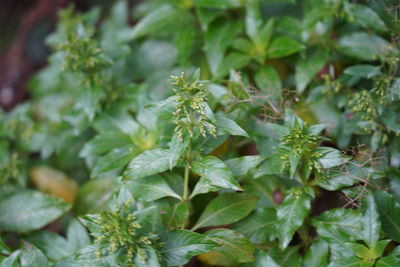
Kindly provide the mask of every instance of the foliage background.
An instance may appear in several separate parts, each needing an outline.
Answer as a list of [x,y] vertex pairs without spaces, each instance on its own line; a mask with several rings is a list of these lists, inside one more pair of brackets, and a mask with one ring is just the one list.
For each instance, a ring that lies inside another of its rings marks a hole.
[[[126,266],[130,264],[156,266],[179,266],[187,263],[232,266],[395,266],[399,263],[398,254],[400,212],[398,187],[400,158],[399,125],[398,33],[397,4],[393,1],[238,1],[234,0],[162,1],[153,0],[137,4],[123,1],[79,13],[71,8],[62,11],[56,31],[45,40],[52,52],[47,65],[29,81],[30,100],[1,115],[1,165],[0,226],[2,237],[2,266],[86,265]],[[169,78],[185,71],[187,78],[175,78],[171,87]]]

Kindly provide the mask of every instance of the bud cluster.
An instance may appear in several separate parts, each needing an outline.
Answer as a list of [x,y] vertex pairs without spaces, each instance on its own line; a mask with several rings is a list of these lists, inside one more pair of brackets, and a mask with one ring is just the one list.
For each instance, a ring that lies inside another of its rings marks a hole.
[[172,81],[171,85],[174,87],[174,91],[176,94],[176,100],[178,103],[174,114],[173,123],[176,125],[175,130],[182,141],[184,134],[188,134],[192,139],[195,131],[197,129],[203,137],[206,137],[207,132],[215,137],[216,133],[216,128],[211,119],[206,114],[208,91],[205,86],[205,81],[198,81],[188,82],[183,72],[180,76],[171,76]]
[[109,65],[109,61],[102,52],[97,42],[88,36],[86,37],[81,37],[75,32],[70,32],[67,37],[67,42],[60,45],[58,49],[66,54],[64,66],[64,69],[77,73],[82,73],[87,76],[85,77],[87,86],[92,86],[98,84],[100,79],[100,73],[103,69]]
[[280,140],[283,144],[284,145],[290,147],[294,153],[300,156],[305,153],[311,151],[317,146],[320,139],[319,137],[312,134],[310,134],[304,131],[304,129],[300,128],[294,128],[296,129],[292,129],[288,135],[283,136]]
[[373,120],[378,114],[373,98],[369,91],[365,90],[363,90],[360,92],[355,93],[349,101],[348,103],[352,112],[361,112],[362,114],[362,119],[365,120]]
[[279,139],[285,147],[280,149],[282,153],[280,158],[282,161],[282,169],[287,169],[290,165],[290,153],[294,153],[300,160],[301,158],[304,163],[304,167],[310,171],[314,170],[318,173],[322,173],[323,171],[322,167],[318,161],[318,159],[322,157],[321,153],[314,150],[317,148],[320,137],[306,132],[305,129],[306,128],[298,127],[291,130],[290,133]]
[[147,255],[144,247],[156,244],[157,237],[152,234],[143,235],[140,230],[141,226],[137,221],[137,219],[134,214],[130,212],[130,205],[128,201],[119,208],[112,211],[104,211],[96,217],[93,221],[98,227],[96,233],[92,233],[95,238],[94,242],[100,247],[96,252],[97,257],[101,258],[102,256],[114,253],[121,249],[125,251],[125,255],[124,266],[135,266],[134,259],[137,255],[142,262],[146,262],[147,258]]

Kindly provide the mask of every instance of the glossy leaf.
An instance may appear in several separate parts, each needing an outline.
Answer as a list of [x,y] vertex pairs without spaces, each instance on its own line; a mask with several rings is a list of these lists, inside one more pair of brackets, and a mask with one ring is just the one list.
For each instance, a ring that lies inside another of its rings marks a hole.
[[153,175],[146,177],[132,180],[128,182],[128,186],[130,191],[134,197],[140,200],[145,201],[153,201],[165,197],[173,197],[178,199],[182,198],[174,192],[170,187],[166,181],[159,175]]
[[317,51],[310,56],[303,60],[300,60],[296,65],[295,82],[296,80],[296,89],[299,94],[303,93],[307,86],[317,74],[321,70],[328,59],[328,55],[327,51]]
[[228,224],[233,223],[247,216],[253,209],[257,200],[255,197],[244,194],[236,193],[226,193],[219,196],[211,201],[204,210],[195,224],[192,229],[193,230],[208,226],[212,226]]
[[217,1],[209,0],[194,0],[194,5],[198,7],[209,8],[219,8],[223,9],[239,7],[241,6],[241,2],[237,0],[221,0]]
[[276,263],[280,266],[285,267],[298,267],[302,266],[301,264],[302,260],[301,256],[299,253],[299,246],[291,246],[284,250],[280,250],[280,249],[276,247],[272,248],[268,251],[268,254],[274,261]]
[[187,202],[179,202],[170,207],[168,207],[162,214],[163,222],[167,227],[168,229],[172,230],[176,229],[183,228],[185,227],[188,221],[189,215],[189,207]]
[[166,4],[158,8],[148,14],[143,18],[131,29],[127,32],[123,32],[127,37],[124,38],[131,39],[135,39],[143,36],[153,32],[163,27],[168,23],[172,21],[176,15],[176,10],[170,5]]
[[398,266],[400,263],[400,258],[396,256],[392,255],[393,256],[387,256],[379,259],[376,264],[375,266],[378,267],[387,267]]
[[320,239],[318,240],[313,242],[313,243],[309,248],[304,258],[303,265],[309,267],[321,267],[328,266],[329,246],[329,244],[325,241]]
[[207,252],[213,249],[219,245],[212,240],[201,234],[200,234],[186,230],[175,230],[167,233],[162,237],[162,241],[164,245],[160,251],[162,258],[164,259],[168,266],[178,266],[186,264],[190,259],[190,258],[199,254]]
[[211,72],[215,75],[220,67],[224,57],[225,52],[235,37],[241,30],[240,23],[238,22],[236,23],[222,23],[210,25],[210,26],[205,36],[205,43],[204,50],[207,56],[207,58]]
[[363,213],[363,233],[362,231],[363,240],[367,243],[369,247],[374,247],[378,240],[379,240],[379,236],[381,227],[381,225],[377,208],[375,201],[372,195],[370,195],[366,198],[365,203],[365,209]]
[[41,251],[35,247],[29,244],[25,244],[25,247],[21,249],[20,258],[20,266],[23,267],[30,267],[39,266],[44,267],[51,266],[50,262],[47,259]]
[[41,231],[31,234],[26,240],[41,250],[49,259],[53,261],[57,261],[62,259],[74,253],[74,247],[63,237],[55,233],[43,230],[45,231]]
[[235,262],[246,262],[253,261],[254,257],[253,255],[255,248],[249,240],[241,234],[237,232],[227,229],[215,229],[209,231],[205,233],[211,240],[220,245],[218,248],[214,250],[224,255]]
[[354,22],[364,27],[371,28],[378,31],[383,31],[387,30],[387,28],[384,22],[379,16],[378,14],[373,11],[374,10],[364,5],[354,4],[350,4],[351,11],[354,17]]
[[362,65],[356,65],[349,67],[344,70],[344,73],[350,75],[369,79],[373,77],[381,74],[381,72],[380,67],[378,67],[371,65],[364,64]]
[[379,214],[382,225],[382,230],[386,233],[388,237],[400,243],[400,205],[395,199],[395,198],[387,193],[379,191],[374,192],[374,197]]
[[381,37],[363,32],[355,32],[341,37],[338,41],[338,47],[339,51],[351,57],[369,61],[373,60],[385,50],[391,49],[390,44],[386,40],[381,38]]
[[279,38],[273,40],[270,45],[267,51],[267,57],[270,58],[277,58],[287,56],[295,53],[305,48],[304,47],[304,46],[296,41],[287,37],[277,37]]
[[318,235],[322,237],[323,239],[335,241],[341,243],[349,241],[353,241],[360,238],[360,233],[362,230],[362,217],[357,211],[350,209],[332,209],[322,213],[319,217],[313,218],[312,223],[315,228],[316,228]]
[[160,149],[159,148],[155,149],[146,151],[139,155],[134,158],[129,164],[127,169],[124,174],[124,176],[130,179],[136,179],[156,174],[166,171],[170,168],[170,155],[167,149]]
[[313,189],[309,188],[305,188],[303,189],[295,189],[290,192],[285,198],[282,204],[277,209],[278,226],[279,224],[278,231],[280,243],[280,247],[284,249],[288,246],[296,230],[302,225],[304,220],[309,213],[311,208],[311,202],[312,198],[309,191]]
[[19,192],[0,201],[0,229],[7,231],[26,232],[38,229],[53,221],[69,210],[70,205],[57,198],[34,191],[27,190],[25,191]]
[[226,188],[234,190],[242,190],[239,184],[235,180],[231,171],[222,161],[215,157],[212,156],[208,156],[192,162],[192,170],[201,176],[200,181],[196,185],[191,195],[191,198],[198,194],[205,193],[211,191],[215,191],[222,188]]
[[264,66],[259,69],[255,75],[255,79],[258,89],[262,91],[269,100],[270,101],[276,106],[279,102],[281,98],[282,83],[278,73],[273,67],[269,66]]
[[224,162],[230,169],[232,172],[234,176],[241,176],[245,175],[252,169],[257,167],[264,159],[264,157],[260,156],[244,156],[242,157],[230,159]]
[[245,235],[252,242],[256,244],[263,243],[271,240],[275,238],[277,229],[277,223],[276,210],[273,208],[261,208],[256,210],[246,218],[234,224],[231,229],[239,232]]
[[365,260],[354,256],[352,257],[337,259],[333,261],[328,265],[331,267],[371,267],[375,264],[374,263],[368,260]]
[[248,137],[248,135],[245,130],[238,125],[235,121],[229,118],[225,115],[222,113],[216,113],[215,116],[216,120],[217,134],[220,135],[228,134],[229,135],[243,136]]
[[316,150],[322,154],[322,157],[318,159],[318,161],[324,169],[335,167],[343,164],[349,161],[351,159],[349,158],[344,156],[340,151],[333,148],[327,147],[320,147],[316,149]]
[[104,156],[99,159],[94,166],[94,167],[91,174],[92,177],[98,177],[102,174],[113,170],[125,167],[132,159],[137,153],[134,149],[130,148],[117,148],[112,150]]

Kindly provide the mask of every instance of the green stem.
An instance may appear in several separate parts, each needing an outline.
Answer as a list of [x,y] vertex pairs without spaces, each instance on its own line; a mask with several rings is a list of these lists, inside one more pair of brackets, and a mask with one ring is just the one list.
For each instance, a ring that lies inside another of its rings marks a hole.
[[188,199],[188,195],[189,179],[189,165],[187,162],[185,167],[184,182],[183,197],[183,201],[187,201]]
[[190,138],[189,142],[186,155],[186,161],[184,177],[184,181],[183,196],[182,198],[184,202],[185,201],[189,200],[189,184],[190,168],[191,150],[191,140]]

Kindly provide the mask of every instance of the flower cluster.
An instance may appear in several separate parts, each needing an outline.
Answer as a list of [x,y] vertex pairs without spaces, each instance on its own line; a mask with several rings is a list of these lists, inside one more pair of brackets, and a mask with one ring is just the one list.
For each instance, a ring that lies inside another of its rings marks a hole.
[[98,43],[88,36],[81,37],[75,32],[68,33],[67,42],[60,45],[59,50],[64,52],[66,56],[65,58],[64,69],[69,70],[76,73],[84,73],[87,78],[85,82],[88,87],[98,84],[100,79],[100,73],[105,67],[109,66],[110,62],[105,56],[99,46]]
[[86,222],[95,238],[94,241],[99,247],[96,253],[98,258],[121,251],[124,251],[123,266],[135,266],[134,261],[135,257],[139,258],[141,262],[146,262],[147,258],[145,247],[157,245],[157,237],[153,234],[145,234],[141,232],[141,225],[137,222],[137,218],[135,216],[130,210],[130,203],[128,202],[113,211],[104,211],[97,215],[93,215],[91,221],[91,225]]
[[207,117],[206,112],[208,92],[205,86],[205,82],[196,80],[192,82],[188,81],[184,73],[179,76],[171,76],[172,81],[172,85],[176,94],[176,100],[178,103],[174,114],[173,123],[176,125],[175,130],[182,141],[184,135],[187,134],[192,138],[196,129],[198,130],[203,137],[206,137],[207,132],[215,137],[216,133],[216,128],[211,118]]
[[309,172],[313,170],[320,174],[323,172],[322,167],[318,161],[322,156],[321,152],[315,150],[318,146],[320,139],[321,138],[313,134],[307,132],[305,126],[304,128],[299,126],[299,127],[292,129],[289,134],[288,134],[279,139],[282,143],[283,147],[280,148],[281,154],[282,165],[282,169],[286,169],[290,167],[291,155],[295,155],[295,158],[302,159],[304,164],[304,168]]
[[378,114],[374,100],[372,96],[369,91],[365,90],[362,90],[362,91],[355,93],[349,101],[348,103],[352,112],[358,113],[358,112],[362,113],[362,119],[365,120],[373,120]]
[[300,156],[311,151],[317,146],[320,139],[318,136],[311,134],[308,133],[303,129],[299,127],[298,128],[292,129],[289,134],[288,134],[284,136],[279,140],[283,143],[283,145],[290,147],[294,153]]

